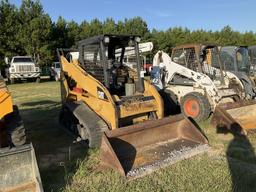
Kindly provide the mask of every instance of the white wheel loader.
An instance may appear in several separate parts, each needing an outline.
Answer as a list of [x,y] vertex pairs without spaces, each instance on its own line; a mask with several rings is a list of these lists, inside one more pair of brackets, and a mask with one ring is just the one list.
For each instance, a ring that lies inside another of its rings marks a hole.
[[[253,119],[246,117],[246,113],[249,104],[250,108],[254,107],[255,102],[242,102],[245,98],[245,91],[242,83],[233,73],[222,70],[222,66],[219,55],[217,46],[213,45],[199,45],[191,44],[174,48],[171,57],[162,51],[158,51],[154,57],[153,63],[152,80],[153,84],[160,90],[166,98],[179,105],[182,113],[186,116],[190,117],[198,121],[206,120],[212,112],[219,111],[213,114],[212,123],[217,126],[232,128],[233,125],[239,124],[242,129],[248,128],[246,129],[256,128],[256,124],[252,126]],[[225,115],[219,115],[221,110]],[[240,110],[239,116],[235,111]],[[237,103],[234,105],[229,103]],[[250,121],[250,126],[247,122]],[[243,111],[244,114],[240,113]]]

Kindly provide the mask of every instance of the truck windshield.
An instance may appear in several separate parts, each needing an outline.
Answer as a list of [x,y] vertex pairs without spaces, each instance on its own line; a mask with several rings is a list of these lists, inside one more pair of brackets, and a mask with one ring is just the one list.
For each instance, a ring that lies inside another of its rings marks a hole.
[[32,58],[26,57],[28,58],[14,58],[13,61],[15,63],[32,63],[32,61],[33,63]]
[[238,71],[242,71],[248,73],[249,73],[250,68],[249,57],[248,50],[245,48],[239,48],[239,49],[236,54],[237,63]]

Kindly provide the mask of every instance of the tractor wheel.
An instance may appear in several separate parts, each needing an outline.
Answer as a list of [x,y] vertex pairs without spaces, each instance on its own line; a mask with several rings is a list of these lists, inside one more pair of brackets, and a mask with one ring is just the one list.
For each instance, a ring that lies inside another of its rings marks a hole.
[[5,117],[5,121],[7,129],[9,144],[12,147],[24,145],[26,141],[26,137],[25,130],[23,123],[23,120],[22,120],[18,111],[18,109],[15,105],[14,108],[13,112],[9,114]]
[[211,108],[207,98],[201,94],[197,92],[193,92],[184,96],[181,100],[181,110],[184,115],[188,117],[190,117],[197,121],[203,121],[209,118],[210,112],[211,112]]

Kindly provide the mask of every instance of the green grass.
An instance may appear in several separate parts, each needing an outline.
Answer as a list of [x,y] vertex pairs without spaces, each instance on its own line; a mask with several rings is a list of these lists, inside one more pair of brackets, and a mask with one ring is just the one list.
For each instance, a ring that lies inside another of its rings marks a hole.
[[199,124],[210,142],[211,148],[208,152],[180,162],[163,169],[157,171],[152,174],[136,180],[128,182],[116,172],[112,170],[103,170],[99,165],[99,151],[95,150],[88,150],[83,146],[73,142],[73,138],[64,131],[58,124],[58,116],[60,108],[60,91],[59,84],[55,82],[47,82],[38,84],[34,83],[18,84],[9,86],[14,98],[14,102],[19,106],[27,130],[28,140],[32,142],[35,148],[42,179],[43,184],[45,191],[63,191],[67,192],[80,191],[157,191],[243,191],[256,191],[256,159],[255,155],[256,137],[254,134],[241,138],[237,138],[230,134],[217,134],[215,129],[209,126],[209,121]]

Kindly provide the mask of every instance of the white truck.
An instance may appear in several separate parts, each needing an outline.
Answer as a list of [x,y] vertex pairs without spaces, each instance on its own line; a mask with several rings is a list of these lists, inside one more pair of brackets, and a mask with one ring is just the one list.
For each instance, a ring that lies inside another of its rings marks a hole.
[[60,62],[54,62],[51,67],[50,70],[50,78],[56,81],[59,81],[60,79],[60,73],[61,69],[60,66]]
[[7,57],[5,61],[8,66],[8,68],[6,72],[8,79],[12,85],[14,83],[17,81],[26,79],[27,80],[31,80],[35,81],[39,83],[40,81],[40,69],[33,60],[31,56],[14,56],[9,64],[8,58]]

